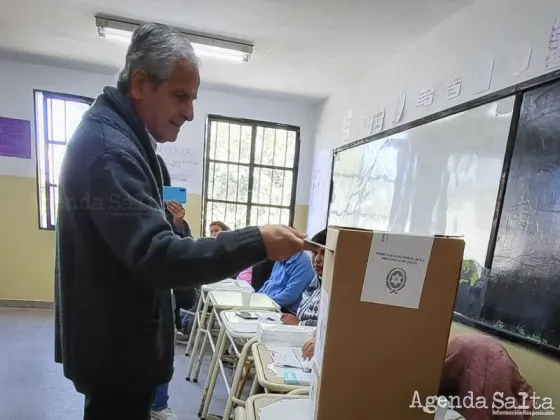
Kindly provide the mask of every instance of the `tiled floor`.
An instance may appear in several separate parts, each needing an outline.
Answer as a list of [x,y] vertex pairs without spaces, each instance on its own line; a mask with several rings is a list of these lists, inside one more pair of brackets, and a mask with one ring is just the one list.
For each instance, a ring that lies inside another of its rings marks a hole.
[[[62,375],[62,367],[53,361],[53,312],[49,310],[0,308],[0,420],[80,420],[83,414],[83,396],[77,393],[69,381]],[[184,354],[184,347],[178,346],[176,350],[175,367],[175,374],[170,387],[170,406],[182,420],[193,420],[198,419],[197,413],[201,397],[201,390],[206,378],[205,367],[201,373],[199,384],[193,384],[185,381],[185,373],[188,361]],[[226,395],[222,381],[218,382],[210,413],[220,414],[224,411]]]

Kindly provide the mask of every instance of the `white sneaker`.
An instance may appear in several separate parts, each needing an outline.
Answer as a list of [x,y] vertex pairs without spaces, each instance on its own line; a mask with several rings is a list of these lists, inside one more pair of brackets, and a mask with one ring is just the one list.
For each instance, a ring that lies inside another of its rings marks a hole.
[[179,420],[178,416],[173,413],[170,408],[167,408],[161,411],[153,411],[152,409],[151,416],[151,420]]

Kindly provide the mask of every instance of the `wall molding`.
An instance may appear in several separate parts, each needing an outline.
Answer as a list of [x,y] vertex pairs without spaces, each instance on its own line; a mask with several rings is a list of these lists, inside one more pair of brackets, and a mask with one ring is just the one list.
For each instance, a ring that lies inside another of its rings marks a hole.
[[0,299],[0,307],[9,308],[23,308],[46,309],[54,309],[54,303],[47,301],[38,301],[22,300]]

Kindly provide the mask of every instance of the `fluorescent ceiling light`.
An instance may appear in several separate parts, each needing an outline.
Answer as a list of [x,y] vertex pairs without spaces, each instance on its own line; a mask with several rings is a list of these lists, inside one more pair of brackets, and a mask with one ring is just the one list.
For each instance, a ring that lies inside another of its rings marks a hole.
[[[239,62],[248,62],[254,49],[253,45],[240,42],[187,32],[183,30],[178,30],[182,33],[189,39],[197,55],[202,56]],[[141,23],[131,22],[96,16],[96,24],[99,36],[115,41],[129,44],[134,31]]]

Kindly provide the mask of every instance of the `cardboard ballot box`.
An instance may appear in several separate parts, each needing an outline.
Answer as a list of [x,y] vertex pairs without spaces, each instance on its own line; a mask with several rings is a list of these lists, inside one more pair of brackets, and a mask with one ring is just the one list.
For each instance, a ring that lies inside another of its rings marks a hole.
[[411,408],[416,390],[424,406],[425,398],[437,395],[449,335],[463,257],[464,241],[457,238],[408,235],[329,227],[323,273],[321,302],[317,330],[317,338],[310,396],[310,420],[425,420],[435,418],[420,408]]

